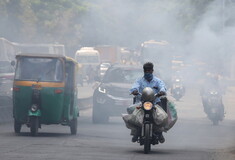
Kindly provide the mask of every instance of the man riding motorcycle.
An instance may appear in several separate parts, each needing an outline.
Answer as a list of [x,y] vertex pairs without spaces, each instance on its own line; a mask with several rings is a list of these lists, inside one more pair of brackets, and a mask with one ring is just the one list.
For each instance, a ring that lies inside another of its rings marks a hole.
[[221,119],[219,120],[222,120],[224,116],[224,106],[222,100],[222,96],[225,92],[223,88],[221,86],[219,82],[218,76],[214,75],[207,74],[207,76],[203,86],[202,87],[200,91],[200,94],[202,99],[202,103],[204,108],[204,112],[208,115],[209,113],[210,105],[208,101],[208,99],[210,96],[211,91],[216,91],[218,95],[220,103],[221,115]]
[[[139,93],[143,93],[142,92],[145,87],[151,87],[154,91],[156,95],[156,93],[159,95],[166,95],[166,87],[164,82],[155,76],[153,74],[154,69],[153,71],[154,66],[153,63],[149,62],[148,62],[143,65],[144,76],[137,79],[132,86],[131,90],[130,88],[130,93],[136,96],[137,98],[135,102],[136,103],[140,101]],[[161,102],[160,98],[156,98],[154,103],[157,104],[162,107],[165,112],[166,112],[166,100],[162,100]],[[162,132],[158,132],[154,134],[156,134],[158,139],[160,143],[164,143],[165,142],[165,138],[163,136]],[[140,129],[141,131],[140,127],[137,131],[137,132],[131,134],[134,134],[132,140],[132,142],[136,142],[138,139],[139,134],[140,136]]]

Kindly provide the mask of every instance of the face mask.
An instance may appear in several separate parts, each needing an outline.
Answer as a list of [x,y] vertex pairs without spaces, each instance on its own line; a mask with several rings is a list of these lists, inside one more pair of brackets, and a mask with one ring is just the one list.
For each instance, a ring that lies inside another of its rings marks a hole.
[[150,82],[153,78],[153,74],[151,73],[144,73],[144,78],[148,81]]

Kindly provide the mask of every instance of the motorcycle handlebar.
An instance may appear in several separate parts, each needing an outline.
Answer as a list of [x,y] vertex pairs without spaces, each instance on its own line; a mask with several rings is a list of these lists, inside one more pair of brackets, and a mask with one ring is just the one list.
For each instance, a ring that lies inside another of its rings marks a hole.
[[[161,92],[157,93],[153,96],[158,97],[162,97],[166,96],[166,93],[164,92]],[[139,93],[136,94],[130,93],[130,95],[138,96],[138,95],[142,96],[142,93],[137,92]]]

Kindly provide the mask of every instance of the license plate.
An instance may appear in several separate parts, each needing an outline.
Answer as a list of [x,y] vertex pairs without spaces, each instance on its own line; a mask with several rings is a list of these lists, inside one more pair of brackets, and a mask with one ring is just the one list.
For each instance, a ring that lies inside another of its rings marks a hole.
[[32,87],[33,89],[37,89],[40,90],[42,88],[40,84],[33,84]]

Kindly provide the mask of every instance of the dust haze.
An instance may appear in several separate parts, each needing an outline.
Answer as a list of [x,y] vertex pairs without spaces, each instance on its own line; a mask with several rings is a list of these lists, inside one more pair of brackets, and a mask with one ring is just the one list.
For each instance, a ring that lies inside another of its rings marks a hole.
[[[203,10],[197,10],[196,6],[190,1],[137,1],[114,1],[100,0],[95,2],[102,5],[102,8],[91,8],[90,13],[83,19],[92,21],[94,28],[87,30],[86,36],[91,37],[83,45],[108,44],[116,44],[123,46],[131,47],[137,49],[142,42],[153,39],[156,40],[167,40],[172,46],[172,56],[179,55],[186,65],[181,71],[185,81],[188,86],[198,84],[200,85],[201,81],[208,72],[214,74],[227,78],[232,76],[231,69],[231,65],[233,62],[231,58],[235,49],[234,40],[235,28],[234,17],[235,13],[233,1],[222,1],[220,0],[212,1],[205,6]],[[110,18],[115,20],[111,26],[107,27],[105,21],[98,20],[96,10],[102,10],[104,14],[108,14]],[[195,134],[195,140],[190,140],[193,144],[197,145],[202,133]],[[207,134],[213,134],[214,128],[209,127]],[[198,97],[196,107],[202,107],[200,100]],[[183,146],[187,146],[188,141],[180,142]],[[100,27],[104,32],[100,33],[95,29]],[[197,19],[192,19],[192,15],[197,15],[198,13]],[[90,24],[92,22],[85,22],[85,26]],[[226,134],[226,130],[222,130],[220,131]],[[182,130],[186,130],[189,128],[182,128]],[[194,114],[193,111],[188,114]],[[199,128],[202,126],[195,126]],[[190,96],[197,97],[195,95]],[[197,130],[195,127],[193,130]]]
[[[184,68],[186,77],[194,77],[187,83],[200,76],[204,76],[206,72],[210,72],[228,77],[231,77],[231,58],[230,58],[234,51],[234,46],[232,37],[234,37],[234,2],[229,0],[219,1],[221,0],[212,1],[205,6],[201,6],[191,1],[150,1],[133,1],[129,0],[125,1],[116,1],[101,0],[92,2],[95,4],[99,4],[100,8],[94,5],[83,18],[84,34],[86,41],[84,41],[82,45],[108,44],[129,47],[137,49],[142,42],[153,39],[158,41],[163,40],[168,41],[172,47],[172,55],[180,55],[188,68]],[[111,25],[106,22],[102,17],[102,15],[97,15],[97,10],[101,14],[107,15],[112,21]],[[202,67],[204,71],[197,70]],[[193,73],[197,73],[194,75],[189,75]]]
[[[200,85],[201,81],[208,72],[222,76],[224,78],[234,78],[235,76],[231,71],[234,63],[234,56],[235,46],[234,42],[235,32],[235,4],[234,0],[216,0],[208,2],[205,6],[200,5],[196,2],[187,0],[144,0],[118,0],[114,1],[108,0],[84,0],[84,4],[91,4],[87,12],[76,20],[73,25],[79,25],[81,30],[74,33],[79,36],[77,44],[73,44],[73,49],[69,48],[70,54],[81,47],[90,47],[98,45],[117,45],[123,47],[127,47],[132,49],[138,51],[141,43],[148,40],[154,40],[159,41],[161,40],[168,41],[172,48],[171,53],[172,56],[179,56],[184,63],[181,73],[184,77],[184,81],[189,86],[196,83]],[[192,142],[196,144],[201,135],[199,133]],[[68,40],[71,35],[64,35],[64,39]],[[207,134],[213,134],[210,129]],[[188,142],[180,143],[185,146]],[[16,22],[12,21],[12,24],[17,24]],[[198,108],[203,106],[194,106]],[[183,131],[188,128],[182,128]],[[201,101],[197,103],[201,105]],[[196,126],[199,128],[202,126]]]

